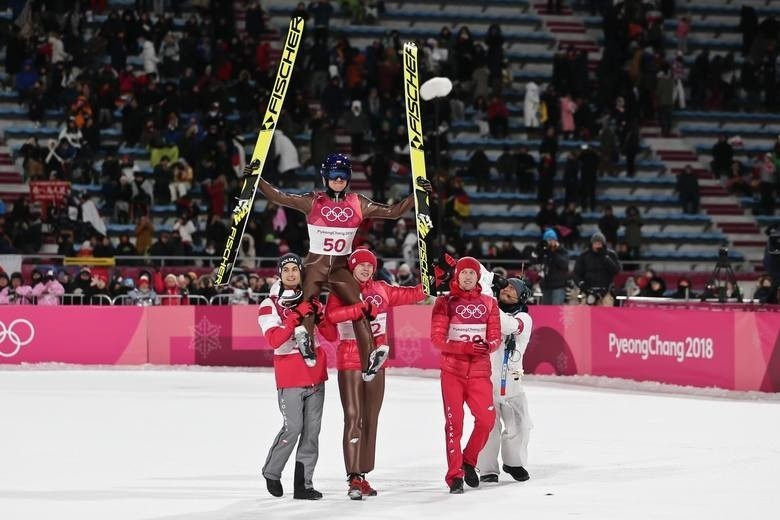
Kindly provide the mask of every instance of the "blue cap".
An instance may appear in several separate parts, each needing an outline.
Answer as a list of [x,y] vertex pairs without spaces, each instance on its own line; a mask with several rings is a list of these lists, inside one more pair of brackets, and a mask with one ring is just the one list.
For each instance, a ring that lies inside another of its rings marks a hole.
[[548,241],[553,240],[557,241],[557,235],[553,229],[549,228],[544,231],[544,232],[542,236],[542,240]]

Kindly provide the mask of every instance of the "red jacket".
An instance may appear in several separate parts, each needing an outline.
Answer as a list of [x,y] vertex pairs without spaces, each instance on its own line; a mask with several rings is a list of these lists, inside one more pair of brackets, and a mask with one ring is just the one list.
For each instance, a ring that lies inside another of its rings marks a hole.
[[[320,329],[326,339],[332,341],[339,338],[338,350],[337,367],[340,370],[361,370],[362,365],[360,360],[359,351],[351,322],[363,317],[362,304],[346,305],[337,297],[335,293],[330,293],[325,310],[326,322]],[[414,287],[404,287],[392,286],[383,281],[370,280],[360,285],[361,295],[364,300],[372,301],[378,308],[377,319],[370,321],[376,345],[387,344],[386,326],[387,322],[387,314],[390,308],[398,305],[413,304],[425,299],[421,284]]]
[[[477,339],[484,339],[488,344],[490,352],[496,351],[501,342],[501,335],[499,310],[495,299],[482,294],[479,284],[470,291],[464,291],[459,288],[456,280],[452,280],[450,294],[438,297],[435,302],[432,316],[431,339],[435,347],[442,351],[441,370],[464,378],[491,377],[491,367],[490,356],[485,354],[473,354],[472,343]],[[469,333],[470,329],[478,332]],[[484,329],[484,334],[479,329]]]
[[188,305],[189,303],[188,297],[182,296],[178,285],[171,287],[166,285],[160,272],[155,272],[153,276],[154,280],[154,288],[157,294],[161,296],[159,305],[168,306]]

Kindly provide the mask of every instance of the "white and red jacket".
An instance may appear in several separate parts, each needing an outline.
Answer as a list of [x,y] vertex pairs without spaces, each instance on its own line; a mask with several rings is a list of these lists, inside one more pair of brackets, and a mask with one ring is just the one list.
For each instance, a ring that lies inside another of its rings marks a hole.
[[315,367],[307,367],[298,349],[294,337],[294,326],[286,325],[285,318],[294,311],[283,306],[278,303],[278,294],[274,294],[272,289],[272,295],[262,301],[258,311],[258,321],[261,331],[268,342],[274,349],[274,369],[277,388],[307,387],[319,384],[327,380],[327,363],[326,354],[324,350],[315,345],[317,360]]
[[[523,373],[522,360],[530,339],[533,323],[532,317],[527,312],[519,312],[512,314],[505,312],[499,308],[501,331],[502,338],[498,349],[491,354],[492,376],[494,397],[501,399],[510,398],[523,392],[521,378]],[[511,356],[507,363],[508,370],[504,397],[500,395],[500,387],[504,357],[506,346],[506,338],[509,334],[515,336],[515,354]],[[493,297],[492,286],[495,273],[487,270],[481,263],[480,282],[482,289],[482,294]]]
[[[363,317],[362,304],[346,305],[337,297],[335,293],[330,293],[325,309],[326,325],[320,330],[326,339],[339,341],[338,347],[337,370],[362,370],[362,365],[352,322]],[[370,280],[360,284],[361,295],[363,300],[372,302],[378,308],[378,313],[375,319],[370,322],[374,339],[376,345],[387,344],[387,314],[391,307],[399,305],[413,304],[426,299],[421,284],[414,287],[404,287],[392,286],[383,281]]]
[[491,377],[491,365],[489,356],[473,354],[471,348],[474,341],[481,340],[486,342],[491,353],[497,349],[502,339],[499,311],[495,298],[480,293],[482,290],[479,284],[472,290],[466,292],[458,287],[457,280],[450,282],[451,294],[438,297],[435,302],[432,316],[431,339],[435,347],[442,351],[441,370],[464,378]]

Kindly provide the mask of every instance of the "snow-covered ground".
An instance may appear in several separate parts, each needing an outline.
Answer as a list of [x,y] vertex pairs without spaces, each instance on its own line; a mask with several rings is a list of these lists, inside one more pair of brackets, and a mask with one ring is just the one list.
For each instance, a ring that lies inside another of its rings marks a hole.
[[780,399],[732,393],[725,398],[591,387],[532,379],[526,384],[534,421],[529,482],[517,483],[502,474],[500,483],[467,490],[463,496],[449,495],[443,481],[445,462],[438,378],[390,374],[380,425],[377,467],[369,479],[380,495],[356,503],[347,499],[340,444],[342,415],[334,376],[328,383],[315,486],[326,495],[318,503],[292,500],[292,460],[283,478],[286,495],[277,499],[268,495],[258,471],[280,423],[271,371],[199,370],[48,370],[0,370],[0,520],[45,519],[181,519],[206,520],[327,519],[360,514],[372,519],[460,518],[553,519],[567,518],[608,519],[766,519],[780,516]]

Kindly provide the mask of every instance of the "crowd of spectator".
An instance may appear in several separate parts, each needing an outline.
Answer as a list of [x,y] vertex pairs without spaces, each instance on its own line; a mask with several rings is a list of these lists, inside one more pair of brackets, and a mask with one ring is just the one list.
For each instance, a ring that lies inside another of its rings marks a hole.
[[[39,252],[46,232],[56,237],[60,255],[125,256],[215,256],[227,230],[225,210],[236,191],[248,148],[243,136],[256,130],[272,84],[277,58],[268,40],[279,38],[258,1],[225,9],[220,2],[199,1],[183,12],[181,2],[138,2],[136,8],[117,11],[98,1],[68,6],[38,2],[5,28],[6,69],[32,121],[43,125],[47,111],[57,111],[64,117],[59,135],[44,145],[33,138],[21,148],[27,179],[59,179],[92,186],[41,212],[24,199],[0,219],[0,252]],[[442,29],[437,37],[419,43],[422,78],[438,75],[451,77],[455,87],[448,99],[424,104],[426,129],[436,187],[431,215],[448,233],[439,239],[455,252],[496,260],[528,259],[533,245],[521,252],[514,244],[462,239],[471,206],[464,181],[475,180],[478,191],[535,192],[541,205],[538,236],[551,227],[566,250],[588,250],[590,243],[581,239],[582,211],[603,211],[597,227],[626,268],[641,257],[642,216],[635,206],[619,217],[596,201],[599,178],[624,172],[635,176],[640,124],[658,118],[663,134],[669,134],[673,106],[717,108],[730,99],[726,85],[736,85],[727,68],[731,60],[701,53],[687,72],[689,19],[674,11],[674,1],[587,3],[600,9],[605,37],[603,58],[595,74],[589,74],[587,53],[569,47],[554,55],[552,81],[547,85],[525,84],[524,132],[542,138],[537,151],[507,146],[494,162],[478,146],[464,169],[455,168],[448,157],[448,134],[452,121],[471,118],[481,136],[502,139],[511,135],[505,93],[512,84],[500,25],[491,25],[483,41],[477,41],[466,26]],[[375,199],[390,202],[404,195],[389,181],[408,167],[408,146],[402,99],[401,37],[394,29],[362,50],[329,29],[336,9],[326,0],[291,5],[291,15],[305,17],[309,26],[263,176],[278,185],[306,187],[325,155],[337,148],[335,128],[351,136],[351,154],[363,163]],[[251,219],[241,246],[241,265],[253,269],[257,258],[277,256],[287,251],[305,252],[307,233],[302,215],[268,203],[263,213]],[[356,242],[413,266],[414,229],[403,220],[396,223],[365,223]],[[768,184],[775,190],[777,170],[762,157],[757,180],[744,181],[744,167],[724,166],[726,153],[717,156],[717,170],[730,177],[729,189],[749,191],[759,199],[758,211],[771,212]],[[776,29],[771,17],[759,24],[745,50],[755,64],[776,60]],[[353,23],[376,23],[384,14],[383,2],[347,1],[340,4]],[[699,212],[698,179],[688,168],[678,176],[677,191],[683,212]],[[675,55],[665,55],[663,22],[676,17],[678,46]],[[562,157],[560,138],[599,143],[585,144]],[[300,157],[294,139],[309,133],[309,157]],[[118,240],[109,240],[105,221],[126,226]],[[145,148],[151,169],[139,168],[135,147]],[[563,200],[564,211],[542,214],[550,200]],[[740,28],[751,27],[745,8]],[[562,178],[563,193],[555,193],[556,180]],[[772,100],[768,79],[763,100]],[[560,9],[560,2],[550,2],[549,10]],[[107,131],[119,127],[119,138]]]

